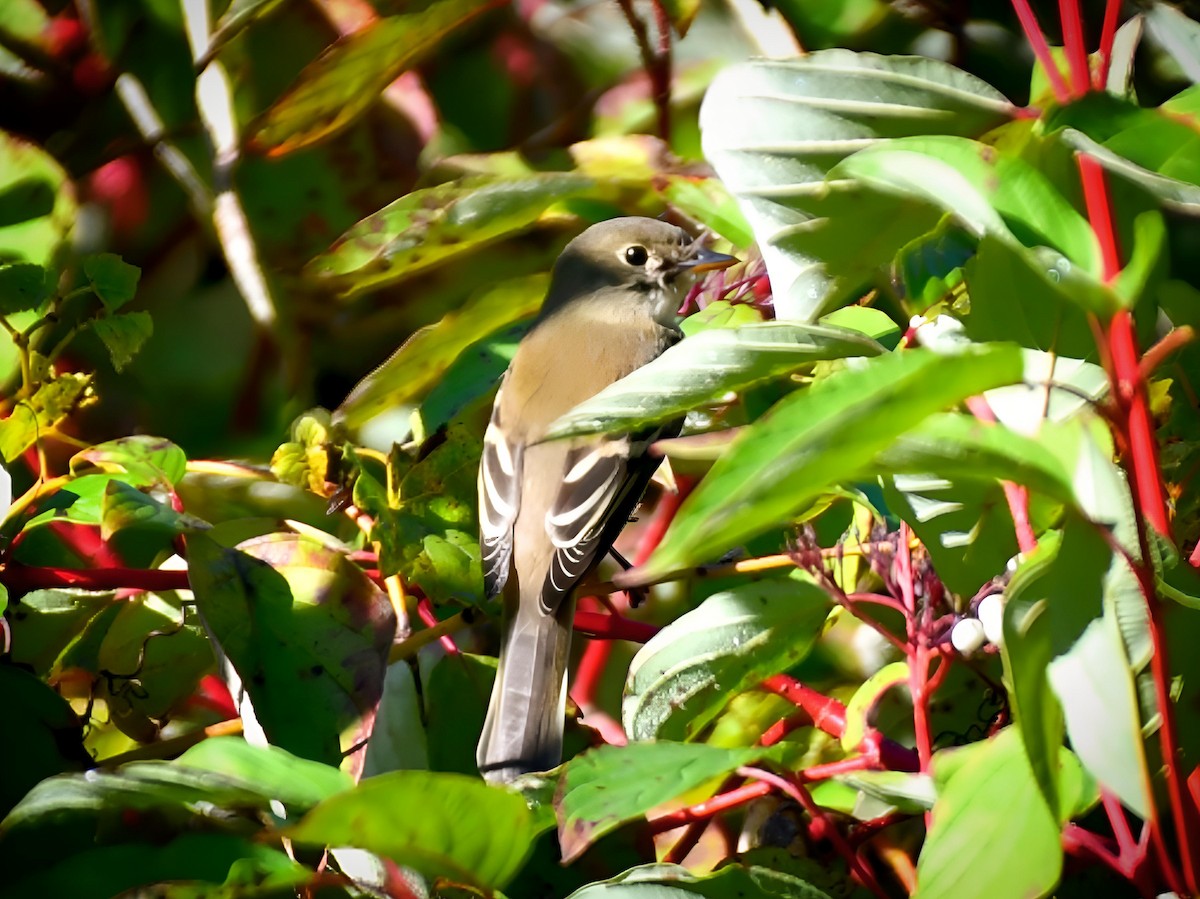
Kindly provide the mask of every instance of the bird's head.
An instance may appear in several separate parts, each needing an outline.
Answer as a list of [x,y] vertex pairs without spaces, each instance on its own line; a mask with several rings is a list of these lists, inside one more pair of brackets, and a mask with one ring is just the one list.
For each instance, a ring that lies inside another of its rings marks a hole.
[[590,296],[609,289],[627,289],[629,301],[651,303],[655,317],[666,324],[696,276],[706,271],[725,268],[735,263],[737,258],[703,248],[679,227],[660,220],[642,217],[621,217],[592,225],[568,244],[555,264],[545,312],[549,312],[575,298]]

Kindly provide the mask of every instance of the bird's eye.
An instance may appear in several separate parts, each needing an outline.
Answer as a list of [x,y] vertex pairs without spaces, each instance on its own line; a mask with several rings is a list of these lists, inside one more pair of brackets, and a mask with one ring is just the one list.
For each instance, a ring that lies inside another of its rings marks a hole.
[[631,265],[636,266],[644,266],[648,260],[648,254],[647,249],[639,245],[634,245],[627,248],[624,255],[625,261]]

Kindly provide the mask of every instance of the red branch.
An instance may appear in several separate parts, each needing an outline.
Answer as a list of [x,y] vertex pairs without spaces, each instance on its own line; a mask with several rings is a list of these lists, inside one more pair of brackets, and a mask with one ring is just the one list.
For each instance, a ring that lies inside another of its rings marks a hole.
[[[1161,724],[1159,730],[1167,788],[1185,885],[1189,893],[1197,893],[1197,810],[1185,792],[1179,766],[1176,712],[1170,691],[1171,677],[1163,615],[1150,562],[1150,546],[1146,523],[1168,537],[1170,531],[1156,443],[1131,315],[1122,309],[1113,316],[1106,335],[1109,358],[1108,375],[1121,417],[1118,426],[1125,443],[1124,464],[1130,476],[1136,503],[1140,561],[1133,567],[1148,608],[1153,651],[1151,666]],[[1102,276],[1107,284],[1115,280],[1121,268],[1112,205],[1103,168],[1090,155],[1077,155],[1088,218],[1101,250]],[[1163,869],[1169,881],[1178,880],[1164,851],[1160,853]]]
[[1013,0],[1012,4],[1027,39],[1036,57],[1046,72],[1057,101],[1061,104],[1070,102],[1071,94],[1051,55],[1048,44],[1037,23],[1036,18],[1027,0]]
[[18,596],[38,589],[72,588],[100,591],[127,589],[154,591],[190,589],[187,570],[116,568],[76,569],[26,566],[20,563],[10,562],[0,572],[0,580],[11,594]]
[[719,793],[706,801],[678,810],[655,819],[648,823],[652,834],[663,833],[684,825],[699,822],[706,822],[716,815],[736,808],[772,792],[772,786],[762,781],[758,781]]
[[577,611],[574,618],[574,627],[576,632],[594,639],[617,639],[640,643],[645,643],[658,633],[660,627],[619,616],[586,611]]
[[1097,90],[1103,90],[1106,86],[1111,65],[1112,51],[1118,22],[1121,0],[1106,0],[1105,13],[1098,52],[1098,64],[1093,75],[1093,87]]
[[1087,57],[1078,0],[1059,0],[1060,16],[1063,28],[1063,36],[1070,72],[1073,92],[1076,97],[1081,96],[1087,92],[1090,83]]
[[[434,627],[438,622],[432,603],[428,597],[420,594],[417,598],[416,608],[418,616],[427,627]],[[448,655],[456,655],[460,652],[453,638],[447,633],[438,638],[443,648]]]
[[[587,715],[592,713],[595,703],[596,691],[611,654],[612,644],[610,640],[601,639],[590,641],[584,650],[577,667],[571,690],[571,697]],[[640,537],[633,561],[635,567],[643,565],[661,542],[680,505],[694,483],[692,479],[679,478],[677,492],[663,494],[652,518],[646,525]],[[586,610],[586,599],[580,606]]]

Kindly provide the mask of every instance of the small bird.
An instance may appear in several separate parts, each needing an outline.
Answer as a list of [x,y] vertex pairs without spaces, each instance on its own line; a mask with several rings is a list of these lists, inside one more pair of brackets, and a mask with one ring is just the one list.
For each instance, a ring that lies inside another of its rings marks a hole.
[[477,753],[478,770],[491,782],[508,782],[525,773],[550,769],[561,762],[568,660],[574,611],[573,588],[604,558],[627,521],[659,463],[646,450],[658,436],[678,434],[680,421],[640,433],[543,441],[549,426],[561,415],[657,357],[680,338],[677,310],[696,273],[732,266],[736,258],[704,249],[680,228],[653,218],[625,217],[594,224],[568,244],[555,263],[549,290],[538,318],[520,344],[500,386],[486,433],[478,478],[480,535],[485,585],[489,598],[504,594],[502,636],[497,675]]

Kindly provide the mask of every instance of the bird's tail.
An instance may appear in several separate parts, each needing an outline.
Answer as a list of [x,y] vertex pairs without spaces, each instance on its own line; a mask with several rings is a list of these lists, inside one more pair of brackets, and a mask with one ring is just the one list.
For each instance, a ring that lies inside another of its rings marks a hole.
[[527,597],[505,621],[497,673],[486,719],[477,750],[477,763],[484,778],[495,783],[507,783],[524,773],[552,769],[561,762],[566,694],[566,676],[570,646],[574,603],[567,597],[554,614],[543,614],[536,597]]

